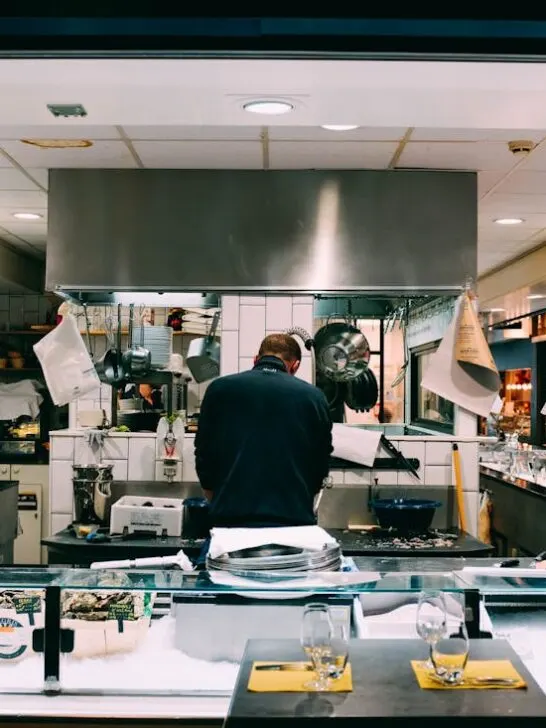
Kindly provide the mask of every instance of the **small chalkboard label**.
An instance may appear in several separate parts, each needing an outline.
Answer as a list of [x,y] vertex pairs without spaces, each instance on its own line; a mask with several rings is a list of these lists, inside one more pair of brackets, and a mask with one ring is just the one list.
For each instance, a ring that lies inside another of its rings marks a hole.
[[35,625],[34,614],[41,611],[41,596],[19,595],[15,595],[13,598],[13,603],[17,614],[29,614],[29,621],[30,625]]
[[109,605],[108,612],[108,619],[112,619],[117,620],[119,633],[124,633],[123,624],[124,620],[131,621],[135,620],[134,608],[134,604],[122,603],[113,603]]

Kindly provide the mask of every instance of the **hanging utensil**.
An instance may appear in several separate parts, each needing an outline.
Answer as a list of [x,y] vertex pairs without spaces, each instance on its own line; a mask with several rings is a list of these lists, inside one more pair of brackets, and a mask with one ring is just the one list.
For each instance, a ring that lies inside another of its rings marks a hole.
[[391,388],[397,387],[405,378],[410,359],[410,356],[407,339],[407,333],[409,322],[409,303],[405,305],[403,313],[400,320],[400,327],[403,339],[404,361],[398,373],[392,383]]
[[134,304],[130,304],[129,310],[128,349],[122,354],[122,363],[124,371],[129,378],[136,377],[141,377],[147,374],[151,367],[151,352],[144,345],[144,327],[141,319],[140,334],[141,343],[137,346],[133,345],[134,325]]
[[215,336],[220,317],[220,312],[216,311],[214,315],[210,331],[207,337],[196,339],[190,343],[186,360],[186,364],[195,381],[198,383],[208,381],[218,376],[220,372],[220,344],[216,341]]
[[[102,358],[95,364],[95,368],[102,382],[115,386],[119,386],[124,380],[124,374],[122,365],[121,344],[121,304],[118,307],[118,321],[117,342],[107,349]],[[114,339],[113,332],[112,333],[112,339]]]

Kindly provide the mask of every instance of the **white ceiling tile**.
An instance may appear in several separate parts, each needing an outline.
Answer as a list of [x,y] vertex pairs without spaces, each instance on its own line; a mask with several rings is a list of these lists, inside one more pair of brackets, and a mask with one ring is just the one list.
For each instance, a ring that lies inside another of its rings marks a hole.
[[259,142],[248,142],[242,141],[229,143],[225,142],[211,142],[197,141],[193,142],[175,141],[170,142],[154,141],[134,142],[135,150],[146,168],[215,169],[262,169],[262,150]]
[[42,252],[44,247],[42,243],[33,242],[13,235],[0,226],[0,238],[4,240],[9,244],[27,254],[32,254],[36,256],[42,257],[43,253]]
[[508,142],[514,140],[530,140],[536,143],[546,136],[546,130],[517,130],[495,129],[450,129],[448,128],[440,129],[417,128],[413,131],[411,139],[415,141],[477,141]]
[[397,142],[384,142],[380,143],[364,142],[278,142],[270,143],[270,169],[383,169],[387,167],[397,148]]
[[4,209],[9,209],[13,211],[35,211],[40,212],[47,209],[47,194],[41,191],[36,191],[6,190],[1,192],[0,197],[0,207]]
[[49,180],[48,178],[49,174],[48,169],[40,168],[33,168],[28,166],[24,168],[29,176],[30,175],[36,182],[38,184],[46,190],[48,189]]
[[44,168],[129,168],[137,166],[126,145],[121,141],[97,141],[91,147],[83,148],[53,149],[44,149],[25,144],[19,141],[5,141],[0,144],[22,167]]
[[20,171],[14,168],[8,169],[0,168],[0,191],[4,190],[15,191],[37,191],[38,187]]
[[0,125],[0,140],[41,139],[87,139],[91,140],[100,139],[106,139],[119,140],[119,134],[114,126],[91,126],[78,123],[79,120],[70,120],[60,121],[48,125],[24,126],[13,127]]
[[309,127],[300,127],[270,126],[268,130],[270,140],[295,141],[332,141],[339,142],[362,141],[376,141],[380,142],[389,141],[399,141],[407,131],[405,127],[391,128],[387,127],[383,128],[362,127],[352,130],[341,132],[326,130],[319,126]]
[[34,236],[41,239],[47,237],[47,225],[44,221],[39,222],[25,221],[14,221],[9,219],[0,222],[1,226],[12,234],[20,237],[27,238],[27,236]]
[[235,140],[244,141],[258,141],[262,130],[261,126],[224,127],[220,126],[125,126],[123,128],[127,136],[134,141],[202,141],[206,140],[215,141]]
[[542,145],[531,152],[522,164],[520,168],[523,171],[533,171],[546,172],[546,145]]
[[491,218],[503,217],[524,217],[531,213],[540,214],[546,212],[546,194],[504,194],[501,192],[495,192],[480,204],[480,210],[482,214],[487,215]]
[[520,225],[516,226],[503,226],[492,223],[487,226],[478,225],[478,240],[483,241],[489,240],[498,241],[499,244],[504,242],[528,240],[540,230],[542,226],[539,225],[535,228],[531,228]]
[[540,195],[546,195],[546,172],[530,171],[523,171],[517,170],[506,179],[499,188],[498,191],[501,194]]
[[508,171],[518,161],[503,144],[484,142],[414,142],[410,141],[403,150],[397,166],[401,168],[423,168],[498,171]]
[[479,198],[489,192],[491,188],[499,182],[506,174],[504,171],[480,171],[478,174],[478,196]]

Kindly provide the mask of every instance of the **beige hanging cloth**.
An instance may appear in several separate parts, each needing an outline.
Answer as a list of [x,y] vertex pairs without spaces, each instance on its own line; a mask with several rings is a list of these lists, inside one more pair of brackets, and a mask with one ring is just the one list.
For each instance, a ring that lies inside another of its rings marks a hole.
[[484,543],[488,544],[492,543],[491,535],[492,519],[493,503],[490,494],[487,492],[483,492],[480,497],[480,502],[478,522],[478,539]]
[[457,303],[455,314],[438,349],[434,354],[421,382],[421,386],[475,414],[487,417],[494,406],[500,386],[500,377],[482,329],[469,292],[461,296]]

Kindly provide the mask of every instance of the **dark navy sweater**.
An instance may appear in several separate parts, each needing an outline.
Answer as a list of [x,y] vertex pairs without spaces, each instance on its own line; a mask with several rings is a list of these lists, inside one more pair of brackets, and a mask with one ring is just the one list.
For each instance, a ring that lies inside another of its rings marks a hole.
[[329,460],[332,450],[331,422],[325,397],[320,389],[287,373],[282,361],[274,357],[262,357],[253,370],[219,378],[209,385],[201,406],[198,431],[195,441],[196,469],[202,487],[213,492],[210,510],[212,526],[235,527],[314,525],[313,500],[328,473]]

